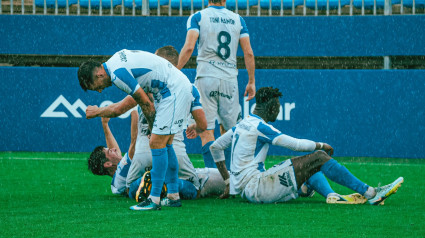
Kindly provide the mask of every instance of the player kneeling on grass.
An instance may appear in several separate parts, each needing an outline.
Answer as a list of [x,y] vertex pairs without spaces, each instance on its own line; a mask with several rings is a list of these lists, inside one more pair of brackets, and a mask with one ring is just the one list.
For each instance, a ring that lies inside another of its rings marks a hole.
[[[268,122],[274,122],[279,114],[280,106],[279,98],[282,94],[278,89],[270,87],[263,87],[256,92],[256,105],[253,113],[215,141],[210,148],[215,162],[226,184],[231,183],[237,192],[241,193],[242,198],[254,203],[263,203],[284,202],[298,197],[297,191],[305,182],[310,180],[320,171],[329,179],[339,184],[351,189],[364,196],[370,204],[375,205],[383,204],[384,200],[397,191],[404,181],[401,176],[392,183],[385,186],[373,188],[358,179],[335,160],[330,157],[333,153],[333,149],[329,144],[303,139],[299,139],[288,136],[271,126]],[[289,159],[265,171],[264,164],[270,144],[287,148],[296,151],[316,151],[306,155]],[[232,161],[229,175],[224,162],[224,150],[232,145]],[[335,203],[344,202],[345,198],[340,196],[328,197],[328,202]],[[229,196],[229,185],[227,187],[223,196]]]
[[[136,144],[145,142],[145,140],[139,140],[138,128],[141,124],[138,120],[138,114],[136,109],[131,112],[131,141],[128,153],[122,156],[121,151],[108,125],[110,118],[102,118],[102,125],[106,141],[107,147],[101,146],[96,147],[88,159],[88,166],[92,173],[96,175],[108,175],[113,177],[111,184],[111,189],[113,193],[123,195],[140,202],[147,198],[150,194],[152,185],[150,171],[144,172],[143,176],[131,182],[130,187],[126,186],[126,180],[128,180],[129,172],[134,164],[134,159],[142,159],[140,158],[135,158],[137,153]],[[178,179],[179,190],[179,194],[182,199],[194,199],[198,197],[203,197],[222,194],[225,188],[225,185],[217,169],[195,169],[192,165],[194,176],[187,179]],[[171,204],[169,199],[165,198],[166,194],[166,187],[164,184],[160,197],[165,199],[161,199],[161,205],[166,206],[171,206],[176,204]],[[197,188],[191,179],[195,177],[199,179],[199,184]],[[146,165],[146,160],[150,160],[150,164],[152,164],[152,158],[143,158]],[[174,142],[178,143],[178,140]]]

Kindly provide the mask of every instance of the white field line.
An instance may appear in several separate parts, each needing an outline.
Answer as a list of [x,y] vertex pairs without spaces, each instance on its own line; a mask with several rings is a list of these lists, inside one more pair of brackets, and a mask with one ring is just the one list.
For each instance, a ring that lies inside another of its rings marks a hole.
[[85,158],[37,158],[19,157],[0,157],[0,160],[38,160],[55,161],[81,161],[88,160]]
[[[76,158],[78,157],[70,158],[40,158],[34,157],[36,158],[22,157],[13,157],[7,156],[9,157],[0,157],[0,160],[36,160],[57,161],[84,161],[88,159],[86,158]],[[424,164],[420,163],[416,164],[402,163],[393,163],[391,162],[387,163],[377,162],[341,162],[341,164],[346,165],[370,165],[391,166],[424,166]],[[203,160],[201,159],[191,159],[192,162],[203,162]]]

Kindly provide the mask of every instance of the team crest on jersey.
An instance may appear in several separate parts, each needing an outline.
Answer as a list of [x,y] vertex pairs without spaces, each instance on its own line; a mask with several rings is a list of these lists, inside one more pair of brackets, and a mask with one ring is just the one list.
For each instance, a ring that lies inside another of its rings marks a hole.
[[280,182],[283,186],[288,187],[289,187],[293,186],[292,180],[290,178],[289,172],[286,172],[281,175],[278,175],[279,177]]

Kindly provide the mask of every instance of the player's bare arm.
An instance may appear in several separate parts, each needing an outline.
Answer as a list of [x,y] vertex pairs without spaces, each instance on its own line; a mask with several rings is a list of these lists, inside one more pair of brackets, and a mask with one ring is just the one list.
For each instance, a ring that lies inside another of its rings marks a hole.
[[190,58],[193,52],[197,41],[199,36],[199,34],[197,31],[193,30],[188,30],[186,38],[185,43],[180,53],[178,63],[177,68],[181,70],[186,64]]
[[150,99],[148,95],[144,92],[142,88],[139,88],[132,96],[137,103],[141,107],[142,111],[145,116],[149,126],[149,129],[152,131],[154,119],[155,119],[155,112],[156,114],[155,108],[153,103]]
[[216,162],[217,169],[218,169],[225,183],[225,188],[223,192],[224,193],[219,196],[220,199],[225,199],[229,197],[230,193],[230,176],[225,163],[224,159],[223,161]]
[[200,133],[204,132],[207,128],[207,123],[204,110],[202,109],[198,109],[191,112],[191,113],[196,123],[193,124],[189,126],[188,127],[186,130],[186,135],[188,139],[193,139],[197,137]]
[[108,117],[106,118],[118,117],[137,105],[137,102],[130,96],[128,96],[119,102],[100,108],[97,106],[88,106],[86,110],[86,118],[89,119],[97,117]]
[[244,93],[244,96],[248,96],[247,102],[255,97],[256,88],[255,90],[255,59],[253,51],[251,46],[249,37],[244,37],[240,39],[240,44],[242,51],[243,49],[245,63],[249,78],[249,80]]
[[110,119],[111,118],[102,118],[101,120],[106,142],[107,147],[110,149],[115,149],[117,150],[117,154],[121,155],[121,151],[117,142],[109,127],[108,123]]
[[137,110],[133,110],[131,113],[131,140],[128,152],[128,155],[130,159],[134,159],[133,158],[135,151],[135,147],[137,139],[138,129],[138,115]]

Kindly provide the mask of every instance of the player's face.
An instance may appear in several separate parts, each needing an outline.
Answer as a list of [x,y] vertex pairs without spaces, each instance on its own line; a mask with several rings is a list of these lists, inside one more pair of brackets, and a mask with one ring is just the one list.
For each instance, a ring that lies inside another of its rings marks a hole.
[[114,161],[118,162],[122,158],[120,154],[118,153],[117,149],[113,148],[109,149],[111,148],[104,148],[104,150],[103,150],[107,159],[110,161]]
[[93,83],[89,86],[89,90],[96,91],[100,93],[102,92],[105,87],[106,89],[106,86],[104,82],[105,81],[100,78],[94,78],[94,79]]
[[270,115],[270,121],[272,122],[276,121],[278,115],[280,111],[280,102],[278,97],[277,97],[273,99],[273,102],[271,106]]

